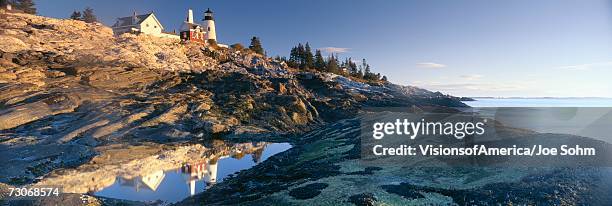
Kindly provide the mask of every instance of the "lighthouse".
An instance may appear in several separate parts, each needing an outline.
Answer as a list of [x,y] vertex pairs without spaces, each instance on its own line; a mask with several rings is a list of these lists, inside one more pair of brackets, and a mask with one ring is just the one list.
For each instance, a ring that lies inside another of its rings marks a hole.
[[212,12],[209,7],[204,13],[204,17],[202,26],[203,26],[206,32],[206,39],[209,40],[211,39],[216,41],[216,37],[215,24],[213,16],[213,12]]

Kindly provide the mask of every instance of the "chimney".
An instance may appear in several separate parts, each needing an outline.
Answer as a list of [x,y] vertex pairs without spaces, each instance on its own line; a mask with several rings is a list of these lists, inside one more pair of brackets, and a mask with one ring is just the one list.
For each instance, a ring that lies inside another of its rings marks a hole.
[[188,17],[187,22],[189,23],[193,23],[193,13],[192,9],[189,9],[188,12]]

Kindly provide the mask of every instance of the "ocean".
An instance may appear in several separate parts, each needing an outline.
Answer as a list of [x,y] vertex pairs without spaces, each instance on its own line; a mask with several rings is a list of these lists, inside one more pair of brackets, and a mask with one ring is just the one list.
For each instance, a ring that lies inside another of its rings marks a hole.
[[476,109],[480,115],[494,119],[508,126],[519,128],[527,129],[543,133],[548,133],[569,134],[592,138],[608,142],[612,142],[612,132],[609,125],[612,125],[612,98],[477,98],[476,101],[469,101],[463,102]]
[[476,101],[464,101],[464,103],[472,107],[612,107],[612,98],[475,98]]

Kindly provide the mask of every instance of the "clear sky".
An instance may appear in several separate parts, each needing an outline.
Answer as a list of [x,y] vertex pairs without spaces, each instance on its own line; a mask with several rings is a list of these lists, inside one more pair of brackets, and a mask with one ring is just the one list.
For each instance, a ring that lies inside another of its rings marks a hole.
[[251,36],[259,36],[269,55],[288,55],[290,48],[300,42],[309,42],[313,47],[340,53],[340,57],[366,58],[375,71],[388,76],[390,81],[400,84],[417,86],[458,96],[493,96],[612,97],[612,1],[592,0],[585,1],[571,0],[522,0],[502,1],[480,0],[441,0],[437,1],[415,0],[388,0],[380,1],[358,0],[268,0],[264,1],[216,0],[107,0],[103,1],[83,0],[36,0],[40,15],[61,18],[67,18],[73,10],[81,10],[87,6],[92,7],[101,21],[108,26],[118,17],[131,15],[134,10],[138,13],[154,12],[168,31],[178,28],[184,19],[188,8],[194,9],[196,19],[201,19],[206,8],[210,7],[215,13],[218,42],[227,44],[240,43],[247,45]]

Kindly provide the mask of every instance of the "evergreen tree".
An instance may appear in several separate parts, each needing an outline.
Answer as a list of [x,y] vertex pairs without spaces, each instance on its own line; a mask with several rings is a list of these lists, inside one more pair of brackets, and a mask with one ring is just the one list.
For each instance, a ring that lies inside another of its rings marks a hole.
[[328,59],[327,64],[327,71],[333,73],[339,73],[339,69],[336,57],[332,54]]
[[288,64],[290,67],[297,68],[299,63],[299,57],[297,49],[297,47],[293,47],[290,52],[289,60]]
[[305,65],[305,49],[304,47],[300,42],[297,47],[297,62],[298,66],[300,69],[304,69]]
[[295,68],[304,69],[305,69],[306,65],[306,51],[304,45],[303,45],[300,43],[299,42],[297,46],[292,48],[289,61],[290,61],[290,66]]
[[287,61],[286,57],[282,56],[282,57],[278,55],[274,57],[274,59],[280,62],[287,62]]
[[82,20],[82,17],[81,12],[75,10],[70,16],[70,19],[77,20]]
[[358,71],[357,66],[352,60],[352,58],[349,58],[347,62],[347,69],[350,75],[355,76],[357,75]]
[[87,23],[93,23],[98,21],[96,15],[95,17],[94,10],[92,8],[88,7],[86,7],[82,14],[82,20],[86,22]]
[[381,79],[382,81],[387,82],[388,81],[387,77],[383,75]]
[[265,52],[261,44],[260,38],[253,36],[250,44],[249,49],[256,53],[263,55],[265,55]]
[[37,12],[33,0],[16,0],[14,1],[13,2],[13,6],[17,8],[17,9],[29,14],[36,14]]
[[310,45],[309,45],[308,41],[305,46],[304,53],[304,68],[310,69],[314,69],[314,60]]
[[366,65],[364,72],[364,79],[369,80],[376,80],[376,76],[371,71],[370,65]]
[[314,67],[319,71],[325,71],[326,69],[326,64],[324,59],[322,55],[320,50],[316,50],[314,60]]

